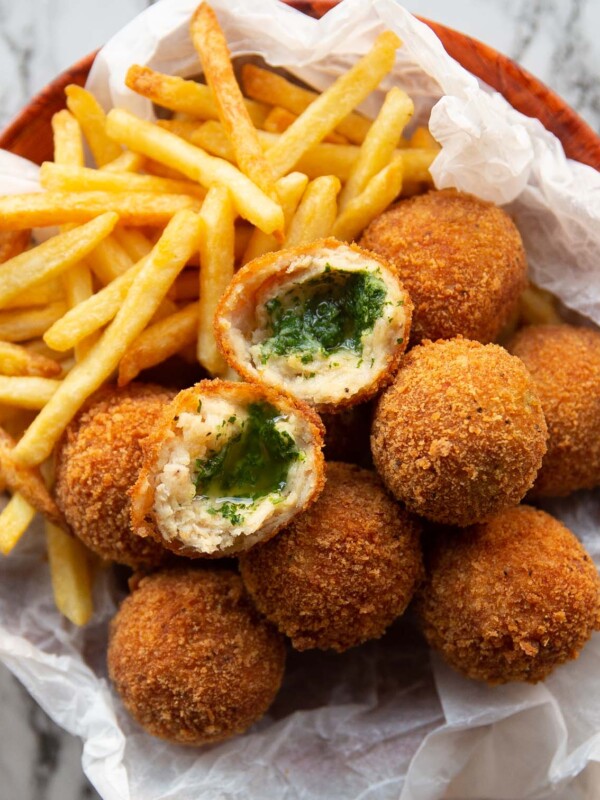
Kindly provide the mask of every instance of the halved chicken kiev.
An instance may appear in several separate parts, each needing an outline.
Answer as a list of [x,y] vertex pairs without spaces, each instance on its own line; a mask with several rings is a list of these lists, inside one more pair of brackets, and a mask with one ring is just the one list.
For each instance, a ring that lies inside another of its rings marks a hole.
[[207,379],[179,393],[167,407],[153,433],[143,441],[144,459],[139,477],[132,490],[132,528],[140,535],[153,537],[174,552],[191,557],[220,557],[245,551],[258,542],[267,540],[318,497],[324,485],[323,426],[317,414],[295,398],[264,386]]
[[248,381],[265,383],[287,391],[321,411],[332,412],[368,399],[391,380],[409,338],[412,304],[393,267],[380,257],[364,249],[329,238],[308,245],[267,254],[248,263],[234,277],[219,304],[215,318],[215,332],[218,344],[228,364]]

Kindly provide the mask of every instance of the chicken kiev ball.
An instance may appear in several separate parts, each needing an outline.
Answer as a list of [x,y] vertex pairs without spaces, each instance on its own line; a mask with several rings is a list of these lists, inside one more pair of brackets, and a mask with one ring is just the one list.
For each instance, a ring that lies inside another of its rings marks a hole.
[[404,199],[380,215],[365,230],[359,244],[380,255],[394,265],[415,306],[411,332],[411,345],[426,339],[446,339],[459,335],[486,343],[494,340],[509,319],[527,282],[526,258],[520,234],[508,214],[499,207],[470,195],[448,189]]
[[532,490],[532,496],[563,496],[580,489],[589,489],[600,485],[600,331],[566,325],[543,325],[524,328],[507,344],[508,350],[521,359],[532,376],[541,401],[549,432],[548,449]]
[[299,247],[282,250],[256,258],[238,271],[222,297],[215,316],[215,330],[219,346],[230,366],[248,381],[261,382],[287,391],[321,411],[333,412],[368,399],[390,381],[408,341],[412,304],[393,267],[377,255],[330,238]]
[[238,575],[230,571],[180,568],[157,572],[142,579],[135,590],[123,603],[111,624],[108,652],[109,675],[126,709],[148,733],[175,743],[197,746],[217,742],[243,732],[266,712],[280,687],[284,671],[285,651],[283,640],[274,627],[260,616],[253,606]]
[[311,648],[332,649],[340,652],[370,639],[379,638],[393,621],[403,613],[411,599],[422,576],[419,523],[388,496],[376,474],[353,465],[328,461],[326,486],[319,499],[310,510],[295,518],[287,528],[265,544],[254,548],[240,559],[242,578],[258,609],[291,639],[293,646],[300,651]]
[[503,509],[517,504],[532,485],[545,453],[547,431],[541,406],[533,381],[520,361],[499,346],[457,338],[449,341],[427,342],[412,349],[405,358],[394,382],[379,399],[373,421],[371,443],[375,466],[389,490],[412,511],[435,522],[463,526],[482,521]]
[[317,414],[306,405],[290,396],[264,386],[207,379],[180,392],[166,408],[151,434],[144,442],[144,458],[138,481],[132,491],[132,527],[142,536],[149,536],[176,553],[190,557],[220,557],[239,553],[272,536],[315,500],[322,488],[324,479],[323,426]]
[[501,512],[487,522],[461,530],[441,530],[426,546],[427,577],[418,594],[417,606],[426,638],[450,665],[468,677],[497,684],[513,681],[537,682],[544,679],[559,665],[577,656],[594,630],[600,629],[600,578],[590,557],[574,535],[560,522],[548,514],[527,506],[519,506]]
[[138,536],[131,530],[129,491],[137,479],[142,462],[141,440],[149,434],[175,393],[156,385],[132,383],[126,388],[109,387],[97,393],[68,426],[57,448],[55,490],[56,501],[75,535],[101,557],[134,567],[148,567],[157,565],[167,553],[158,543]]

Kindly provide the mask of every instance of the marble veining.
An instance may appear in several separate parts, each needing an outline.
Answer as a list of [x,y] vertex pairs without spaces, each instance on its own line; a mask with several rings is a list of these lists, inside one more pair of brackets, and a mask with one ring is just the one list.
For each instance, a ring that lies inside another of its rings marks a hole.
[[[412,11],[468,33],[514,58],[566,99],[596,130],[600,130],[600,42],[596,33],[600,30],[600,0],[456,0],[451,4],[444,0],[407,0],[406,5]],[[151,4],[151,0],[21,0],[0,0],[0,128],[8,123],[21,107],[54,76],[66,67],[100,45],[130,19]],[[81,744],[50,721],[4,667],[0,665],[0,800],[91,800],[99,797],[83,776],[80,765]]]

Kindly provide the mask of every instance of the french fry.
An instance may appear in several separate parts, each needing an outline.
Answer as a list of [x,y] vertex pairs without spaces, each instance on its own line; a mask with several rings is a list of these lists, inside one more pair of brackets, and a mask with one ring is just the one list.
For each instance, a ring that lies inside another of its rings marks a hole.
[[563,321],[557,310],[557,300],[551,293],[532,284],[522,292],[519,301],[519,316],[523,322],[530,325],[551,324],[561,324]]
[[199,319],[197,345],[197,359],[211,374],[222,375],[226,369],[226,364],[216,344],[213,327],[213,319],[217,304],[234,273],[234,210],[228,191],[222,187],[214,187],[209,190],[201,212],[201,217],[204,223],[204,231],[200,241],[200,258]]
[[[64,276],[67,303],[70,308],[74,307],[88,299],[93,295],[93,285],[92,276],[90,270],[85,262],[81,262],[69,270]],[[96,340],[95,334],[78,343],[75,349],[74,357],[77,361],[81,360],[87,353]]]
[[363,192],[348,203],[346,207],[336,219],[332,231],[333,236],[343,241],[351,241],[379,214],[398,197],[401,191],[403,178],[403,162],[401,158],[397,158],[370,180]]
[[323,139],[354,108],[378,85],[381,80],[393,67],[396,50],[402,43],[392,31],[386,31],[378,36],[371,50],[364,56],[346,73],[341,76],[324,92],[315,99],[286,131],[275,145],[267,151],[267,156],[277,178],[290,171],[297,163],[301,155]]
[[127,254],[133,263],[138,261],[145,256],[152,250],[153,244],[142,232],[134,228],[125,228],[117,226],[112,235],[116,242]]
[[[76,169],[83,168],[84,160],[82,135],[80,126],[76,119],[67,111],[60,111],[53,119],[54,165],[59,169],[63,166]],[[94,292],[90,270],[84,261],[80,261],[61,273],[67,302],[71,307],[90,296]],[[81,343],[76,350],[75,357],[80,359],[92,342],[91,339],[86,342]],[[62,232],[67,232],[71,226],[62,226]]]
[[[296,166],[296,170],[305,174],[312,180],[317,177],[334,174],[342,181],[347,181],[361,149],[354,145],[333,144],[323,142],[316,145],[302,155]],[[401,157],[404,163],[405,181],[432,184],[429,167],[439,152],[439,149],[401,148],[394,151],[393,158]],[[192,143],[221,158],[229,160],[235,157],[220,123],[210,120],[198,127],[190,137]],[[262,145],[267,149],[275,144],[281,139],[281,135],[263,131],[257,131]]]
[[45,356],[32,353],[23,347],[12,343],[0,341],[0,375],[7,376],[20,376],[43,377],[49,378],[58,376],[61,372],[61,367],[58,362]]
[[34,287],[28,287],[25,293],[16,296],[11,300],[4,304],[4,309],[29,308],[35,306],[43,306],[55,302],[64,300],[65,296],[65,292],[62,284],[58,277],[50,280],[42,282]]
[[44,343],[53,349],[60,352],[68,350],[108,323],[114,318],[125,299],[135,279],[146,262],[148,257],[130,267],[128,271],[117,277],[109,283],[104,288],[76,307],[71,309],[46,330],[44,337]]
[[82,223],[108,212],[116,213],[124,225],[164,225],[178,211],[186,208],[198,210],[201,204],[199,199],[190,195],[174,194],[165,195],[145,192],[137,192],[125,195],[112,192],[93,191],[76,193],[56,192],[41,192],[0,197],[0,228],[11,230],[29,227],[41,227],[75,222]]
[[[286,230],[288,229],[308,183],[308,178],[301,173],[293,172],[282,178],[277,182],[278,193],[283,210]],[[262,254],[280,249],[281,245],[272,235],[268,235],[255,228],[242,257],[242,263],[246,263]]]
[[285,241],[285,247],[293,247],[308,243],[329,236],[336,218],[337,210],[337,198],[341,185],[337,177],[331,175],[317,178],[308,185],[291,221]]
[[[8,405],[0,404],[0,424],[6,427],[9,422],[22,412],[22,409],[12,406]],[[5,486],[4,482],[0,480],[1,485],[4,492]]]
[[31,354],[44,356],[46,358],[59,362],[73,354],[66,352],[58,352],[47,346],[43,339],[39,338],[28,341],[22,345],[25,350]]
[[93,192],[97,191],[121,193],[126,192],[139,192],[165,194],[193,195],[202,199],[206,193],[199,185],[188,181],[175,181],[154,176],[91,169],[57,164],[50,162],[44,162],[41,167],[40,174],[40,181],[43,188],[49,191],[70,192]]
[[30,376],[0,376],[0,403],[6,403],[20,408],[33,409],[41,409],[50,399],[60,384],[60,381],[49,378]]
[[6,262],[0,270],[0,308],[27,289],[55,277],[76,264],[96,247],[112,231],[118,220],[117,214],[108,212],[75,229],[60,234]]
[[156,125],[179,136],[187,141],[191,141],[191,138],[194,133],[203,123],[196,120],[178,120],[174,119],[162,120],[156,120]]
[[87,257],[87,261],[90,267],[101,283],[105,286],[131,268],[134,262],[125,249],[119,242],[116,235],[111,235],[101,242]]
[[263,128],[266,131],[277,133],[282,133],[296,120],[298,115],[281,107],[277,106],[272,108],[265,120]]
[[28,528],[36,513],[36,509],[29,503],[24,498],[21,494],[17,492],[11,498],[0,514],[0,553],[5,556],[9,555],[14,548],[18,543]]
[[157,364],[178,353],[181,349],[197,341],[197,335],[199,315],[197,301],[154,324],[143,331],[124,354],[119,364],[118,385],[123,387],[136,378],[141,371]]
[[[190,133],[189,141],[193,144],[201,148],[214,155],[232,162],[235,160],[235,154],[231,145],[220,122],[212,120],[209,120]],[[264,131],[257,131],[262,145],[267,150],[267,146],[277,141],[279,137],[273,134],[269,134]],[[269,137],[268,145],[265,146],[265,136]]]
[[[186,269],[178,277],[169,291],[169,296],[176,301],[186,301],[198,299],[199,293],[199,282],[198,271],[194,269]],[[196,360],[194,354],[194,361]]]
[[[13,408],[13,414],[6,418],[2,424],[7,434],[15,440],[20,439],[26,429],[32,422],[37,412],[36,410],[27,409]],[[5,487],[5,482],[0,475],[0,486]]]
[[129,147],[172,168],[176,169],[207,188],[215,184],[221,185],[229,190],[239,213],[266,233],[271,233],[283,229],[283,213],[281,207],[266,195],[242,173],[226,161],[211,156],[172,133],[140,119],[122,110],[114,109],[107,116],[107,127],[109,134]]
[[[13,493],[19,492],[26,501],[57,525],[65,525],[64,519],[56,504],[49,494],[43,479],[38,469],[25,467],[18,463],[14,457],[14,440],[0,427],[0,473],[6,484]],[[42,379],[29,379],[33,380],[44,380]]]
[[46,521],[46,543],[54,598],[57,609],[72,623],[79,626],[86,625],[93,613],[92,590],[92,577],[87,550],[80,541],[52,523]]
[[340,194],[339,203],[341,212],[356,197],[364,190],[371,179],[390,162],[404,128],[408,123],[414,111],[414,103],[405,92],[397,87],[392,87],[388,92],[378,115],[374,121],[369,132],[365,138],[347,181]]
[[58,301],[39,308],[30,308],[5,311],[0,311],[0,340],[11,342],[24,342],[43,335],[50,326],[65,314],[67,307],[64,302]]
[[96,163],[100,167],[113,161],[122,153],[121,148],[107,136],[105,128],[106,115],[93,95],[88,91],[76,85],[70,85],[65,88],[68,109],[78,121]]
[[236,264],[239,264],[248,245],[251,237],[257,229],[243,220],[237,220],[235,228],[234,255],[234,260]]
[[0,264],[1,264],[24,252],[27,248],[31,239],[31,231],[26,229],[25,230],[7,231],[0,231]]
[[[263,130],[276,133],[282,133],[297,119],[297,115],[281,107],[275,107],[269,113],[264,122]],[[322,141],[336,143],[348,143],[348,139],[332,130]]]
[[[319,97],[318,93],[298,86],[282,76],[252,64],[245,64],[242,69],[242,82],[245,93],[250,97],[268,104],[281,107],[294,114],[299,115]],[[372,121],[353,111],[335,126],[337,131],[350,141],[359,144],[363,143]]]
[[[334,174],[344,182],[348,179],[358,156],[359,148],[353,145],[334,145],[323,143],[316,146],[302,156],[298,162],[297,169],[308,175],[312,179],[324,174]],[[401,158],[404,166],[404,180],[421,183],[432,183],[429,167],[439,152],[435,150],[407,149],[394,150],[393,159]]]
[[100,170],[104,172],[114,172],[118,173],[131,172],[138,172],[144,168],[145,164],[145,159],[141,154],[130,151],[124,151],[115,159],[101,166]]
[[149,326],[152,326],[177,312],[178,308],[175,302],[167,295],[163,299],[149,322]]
[[409,182],[433,186],[433,180],[429,171],[429,168],[439,152],[439,149],[416,149],[408,148],[395,151],[394,158],[401,158],[403,163],[404,178],[403,189],[404,194],[404,185]]
[[193,14],[190,28],[193,43],[202,63],[207,83],[212,90],[220,119],[234,150],[239,168],[246,175],[269,196],[278,199],[273,187],[274,177],[270,166],[265,158],[254,126],[251,120],[235,77],[228,47],[214,11],[205,3],[201,3]]
[[[181,112],[200,119],[219,119],[217,107],[212,91],[208,86],[175,76],[166,75],[155,71],[145,66],[134,65],[129,68],[125,82],[130,89],[159,105],[174,111]],[[244,103],[254,124],[259,127],[263,122],[269,110],[262,104],[244,98]]]
[[434,138],[427,127],[423,126],[419,126],[415,130],[409,141],[408,146],[412,148],[439,150],[440,146]]
[[84,156],[82,136],[81,128],[76,118],[67,110],[63,109],[53,115],[51,122],[53,134],[54,150],[54,161],[58,164],[69,164],[82,167],[85,161]]
[[149,158],[145,158],[145,171],[149,174],[174,180],[188,180],[187,176],[177,170],[171,168],[159,162]]
[[149,256],[145,259],[113,321],[84,359],[75,365],[61,383],[56,392],[27,430],[15,448],[14,455],[21,463],[30,466],[40,463],[48,457],[65,428],[84,402],[111,374],[128,348],[147,325],[173,282],[191,255],[199,246],[202,221],[194,212],[183,210],[174,216]]

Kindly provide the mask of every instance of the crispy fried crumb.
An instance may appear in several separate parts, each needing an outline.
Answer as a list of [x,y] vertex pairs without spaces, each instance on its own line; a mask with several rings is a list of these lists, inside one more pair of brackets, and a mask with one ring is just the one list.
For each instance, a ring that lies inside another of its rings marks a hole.
[[180,744],[199,745],[221,741],[245,730],[265,713],[277,693],[283,676],[285,656],[283,641],[272,625],[261,618],[245,592],[239,576],[229,571],[182,568],[158,572],[139,581],[133,594],[125,600],[111,625],[108,658],[109,675],[126,708],[145,730],[156,736]]
[[541,406],[532,380],[520,361],[500,347],[457,338],[449,341],[427,342],[409,351],[391,387],[381,396],[375,412],[371,440],[374,463],[388,489],[413,512],[441,523],[464,526],[484,520],[504,508],[518,503],[533,483],[544,454],[547,432]]
[[564,496],[579,489],[590,488],[600,485],[600,332],[568,325],[542,325],[524,328],[507,344],[508,350],[521,359],[532,376],[541,401],[549,432],[548,449],[531,493],[532,496]]
[[495,684],[516,681],[536,682],[545,679],[555,667],[577,656],[594,629],[600,629],[600,578],[590,557],[572,533],[551,515],[527,506],[520,506],[502,512],[486,523],[461,530],[444,530],[433,538],[428,549],[427,568],[428,576],[419,593],[417,604],[426,638],[453,667],[469,677]]
[[128,492],[137,479],[142,460],[140,440],[149,434],[159,418],[162,410],[176,393],[154,385],[133,383],[125,389],[110,387],[99,392],[75,418],[68,427],[57,449],[55,494],[57,503],[75,534],[91,549],[102,557],[135,567],[157,565],[162,559],[165,551],[158,543],[133,534],[129,522],[130,504]]
[[327,481],[323,493],[312,508],[297,518],[275,538],[254,548],[240,559],[242,577],[258,608],[288,636],[296,649],[321,648],[342,651],[370,639],[379,638],[393,621],[404,612],[422,575],[418,522],[388,497],[376,474],[349,464],[329,462],[326,471]]
[[412,346],[426,339],[450,338],[459,335],[486,343],[494,340],[510,317],[527,282],[525,253],[519,232],[506,212],[494,205],[473,196],[446,189],[425,194],[402,201],[381,214],[364,231],[360,244],[387,259],[396,266],[399,275],[415,306],[410,341]]

